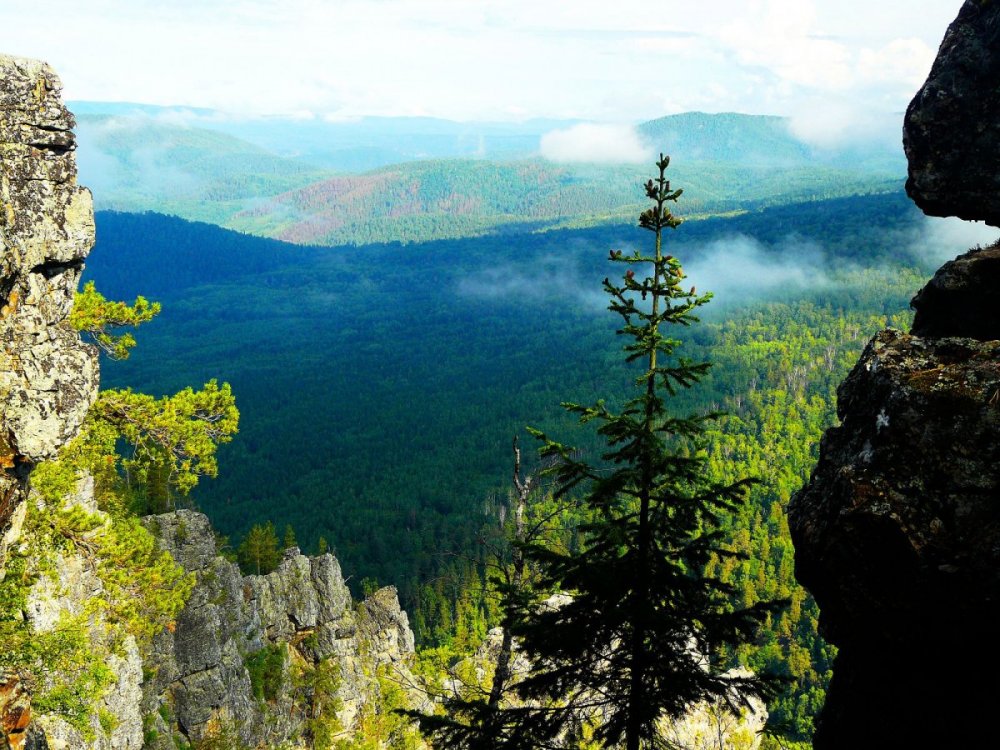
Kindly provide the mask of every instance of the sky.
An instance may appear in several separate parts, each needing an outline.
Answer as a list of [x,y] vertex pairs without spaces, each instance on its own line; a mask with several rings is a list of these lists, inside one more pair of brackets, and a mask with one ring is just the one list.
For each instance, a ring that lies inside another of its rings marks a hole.
[[944,31],[962,4],[957,0],[421,0],[0,0],[0,52],[50,61],[64,81],[66,99],[206,107],[239,114],[265,114],[334,119],[373,115],[424,115],[460,120],[521,120],[540,117],[627,124],[687,110],[789,115],[806,138],[836,139],[868,127],[884,113],[900,113],[928,73]]

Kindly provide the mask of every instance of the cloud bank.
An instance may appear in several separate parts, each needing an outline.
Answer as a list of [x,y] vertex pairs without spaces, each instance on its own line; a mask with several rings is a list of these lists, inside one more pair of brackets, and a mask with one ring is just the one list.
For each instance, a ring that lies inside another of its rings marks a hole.
[[543,158],[556,162],[568,163],[577,162],[602,163],[646,163],[652,159],[652,151],[640,138],[634,127],[627,125],[583,123],[570,128],[552,131],[543,135],[540,141],[540,151]]
[[550,117],[579,120],[647,119],[689,110],[784,114],[799,110],[803,98],[839,93],[886,111],[900,111],[911,97],[959,4],[958,0],[837,0],[672,0],[663,12],[650,13],[647,0],[576,0],[572,3],[502,0],[477,3],[442,0],[222,0],[216,2],[132,0],[4,0],[0,5],[0,50],[48,60],[62,74],[68,99],[143,102],[266,114],[307,112],[316,116],[425,115],[463,120]]
[[985,247],[1000,239],[1000,229],[980,222],[965,221],[954,217],[945,218],[925,217],[922,232],[913,242],[915,254],[932,264],[938,265],[963,253],[967,250],[977,246]]
[[855,102],[830,98],[825,100],[812,100],[789,119],[789,127],[791,134],[800,141],[820,149],[835,149],[855,144],[875,144],[900,150],[903,114],[873,111]]
[[754,238],[744,235],[730,235],[684,250],[686,280],[701,292],[712,291],[722,302],[737,302],[818,288],[828,286],[831,282],[824,263],[822,248],[814,242],[790,236],[775,247],[767,247]]

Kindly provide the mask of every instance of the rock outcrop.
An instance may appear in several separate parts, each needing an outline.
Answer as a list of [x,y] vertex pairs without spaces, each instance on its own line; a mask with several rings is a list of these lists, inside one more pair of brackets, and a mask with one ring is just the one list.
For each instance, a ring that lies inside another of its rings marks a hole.
[[903,143],[909,162],[908,194],[925,213],[935,216],[956,216],[1000,226],[1000,4],[992,0],[966,0],[957,17],[947,31],[928,79],[912,101],[906,113]]
[[965,732],[987,731],[972,719],[992,701],[992,691],[983,692],[975,676],[997,664],[997,658],[968,649],[971,643],[989,647],[1000,610],[1000,342],[955,338],[928,339],[889,330],[877,334],[838,391],[838,412],[843,424],[828,431],[822,442],[820,460],[808,485],[794,498],[790,510],[798,579],[816,597],[821,609],[821,633],[840,648],[815,748],[902,746],[949,747]]
[[[69,547],[49,553],[54,557],[46,563],[50,573],[36,577],[28,593],[23,614],[30,629],[37,634],[54,633],[65,627],[64,617],[75,617],[87,624],[77,627],[88,634],[90,658],[102,661],[110,672],[110,681],[103,695],[96,699],[84,727],[73,726],[62,716],[37,711],[31,726],[38,737],[45,739],[48,750],[140,750],[143,746],[143,731],[141,710],[143,663],[135,638],[129,634],[116,646],[117,631],[101,611],[108,594],[92,560],[82,555],[78,549]],[[103,524],[110,523],[109,517],[99,509],[94,493],[94,480],[85,474],[77,483],[75,491],[65,498],[64,507],[74,507]],[[27,502],[34,514],[48,511],[36,492],[30,492]],[[20,546],[29,548],[32,540],[25,538]],[[103,725],[114,727],[108,732]],[[29,553],[36,557],[37,549]]]
[[[323,662],[336,665],[338,720],[345,738],[351,735],[363,706],[379,699],[379,667],[403,684],[416,684],[407,667],[414,651],[413,634],[393,588],[384,588],[355,608],[336,560],[330,554],[309,558],[291,548],[275,571],[265,576],[242,576],[237,566],[217,553],[214,533],[205,516],[188,510],[148,518],[145,522],[175,559],[199,580],[173,631],[163,633],[154,642],[154,652],[144,667],[150,677],[143,686],[148,748],[170,750],[232,731],[249,747],[308,747],[309,693],[300,676]],[[247,662],[270,648],[279,654],[278,687],[262,698],[255,688]],[[417,706],[422,699],[415,692],[411,705]]]
[[[84,260],[95,239],[91,193],[76,184],[74,120],[61,101],[61,83],[51,68],[41,62],[0,55],[0,579],[4,573],[8,548],[17,541],[24,518],[27,480],[34,463],[52,457],[75,434],[96,394],[98,375],[96,349],[83,344],[67,321]],[[29,701],[13,675],[0,675],[1,746],[43,748],[44,740],[30,723]]]
[[[826,431],[811,481],[791,500],[789,515],[799,581],[814,595],[821,609],[820,632],[839,648],[833,678],[813,742],[816,749],[855,747],[960,747],[992,744],[994,732],[988,721],[996,691],[984,686],[1000,666],[992,648],[1000,604],[1000,249],[977,248],[945,264],[912,302],[917,312],[910,335],[890,330],[877,333],[838,392],[839,426]],[[948,32],[930,76],[907,111],[904,140],[911,167],[907,190],[924,212],[1000,223],[1000,2],[967,0]]]
[[914,298],[911,303],[916,312],[911,330],[914,335],[929,337],[959,336],[988,341],[1000,337],[1000,243],[989,247],[974,249],[943,265],[931,280]]
[[76,184],[74,120],[60,100],[61,84],[54,72],[44,63],[0,55],[0,397],[0,572],[8,545],[16,538],[19,509],[24,499],[25,480],[33,464],[54,455],[76,432],[97,391],[97,350],[83,343],[67,321],[84,260],[95,239],[91,193]]
[[[32,709],[28,690],[17,676],[0,672],[0,750],[137,750],[141,748],[307,748],[318,724],[336,740],[350,738],[362,715],[374,711],[385,679],[415,685],[407,666],[414,652],[413,636],[394,589],[383,589],[355,607],[335,559],[329,554],[310,559],[291,549],[275,572],[265,576],[242,576],[235,564],[217,554],[214,532],[203,514],[181,511],[146,520],[162,545],[198,582],[175,625],[155,638],[151,654],[141,654],[133,636],[125,636],[101,607],[104,585],[94,560],[71,546],[47,549],[44,574],[28,576],[14,619],[29,634],[50,634],[72,621],[75,635],[85,634],[91,659],[99,661],[111,678],[81,719]],[[60,101],[60,81],[45,63],[0,56],[0,505],[0,580],[8,550],[17,549],[17,560],[34,559],[36,535],[20,533],[30,504],[39,498],[28,491],[28,479],[36,463],[51,458],[74,437],[96,395],[98,379],[97,351],[82,342],[68,319],[85,258],[95,239],[90,192],[76,185],[74,119]],[[95,531],[108,523],[94,501],[93,481],[84,476],[63,507],[75,506]],[[407,703],[419,708],[421,696],[414,692]]]

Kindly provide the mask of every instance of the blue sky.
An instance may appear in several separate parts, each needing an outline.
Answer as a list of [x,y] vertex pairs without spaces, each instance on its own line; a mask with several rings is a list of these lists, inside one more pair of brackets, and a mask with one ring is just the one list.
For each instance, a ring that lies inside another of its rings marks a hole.
[[0,52],[48,59],[62,76],[68,98],[199,106],[241,113],[347,118],[363,115],[426,115],[458,119],[520,120],[532,117],[575,118],[606,122],[633,122],[681,111],[731,111],[792,115],[805,137],[824,140],[877,126],[879,113],[900,113],[927,73],[945,29],[961,5],[961,0],[536,0],[160,0],[3,0],[0,4]]

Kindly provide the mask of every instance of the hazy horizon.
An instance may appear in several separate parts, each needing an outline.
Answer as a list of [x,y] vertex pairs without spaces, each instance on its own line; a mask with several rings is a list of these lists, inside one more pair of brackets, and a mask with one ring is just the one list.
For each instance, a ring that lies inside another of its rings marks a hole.
[[365,116],[425,116],[457,121],[506,122],[547,119],[629,124],[683,111],[787,115],[807,140],[832,141],[872,127],[871,121],[902,111],[928,72],[943,32],[962,3],[937,0],[898,0],[874,5],[857,0],[762,0],[708,4],[674,0],[653,8],[637,0],[608,4],[592,0],[573,3],[502,0],[472,4],[438,0],[344,0],[335,4],[309,0],[220,0],[216,2],[112,0],[83,4],[62,0],[7,0],[0,9],[0,51],[50,61],[64,80],[66,99],[207,108],[237,114],[343,120]]

